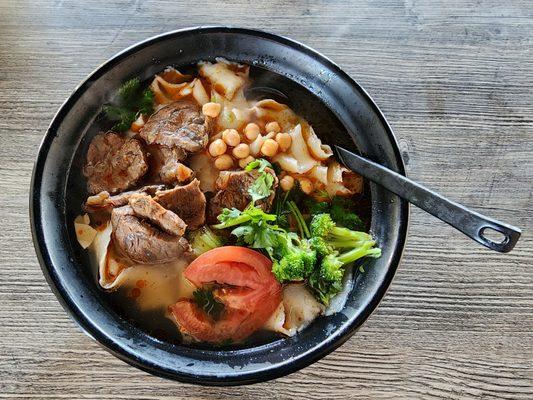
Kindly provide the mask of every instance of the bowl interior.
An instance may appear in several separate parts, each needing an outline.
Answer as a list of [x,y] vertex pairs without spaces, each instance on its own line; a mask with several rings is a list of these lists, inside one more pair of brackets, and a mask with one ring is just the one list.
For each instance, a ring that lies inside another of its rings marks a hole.
[[288,95],[293,109],[307,118],[324,141],[353,149],[357,148],[365,155],[399,172],[404,172],[400,154],[391,131],[380,112],[363,90],[336,66],[315,52],[297,43],[273,35],[249,30],[224,28],[197,28],[169,33],[149,40],[124,51],[94,72],[70,97],[55,117],[43,141],[35,167],[32,188],[31,211],[35,246],[47,279],[67,310],[85,331],[117,356],[134,365],[156,374],[181,380],[207,384],[237,384],[265,380],[291,372],[308,364],[328,353],[346,340],[374,309],[384,294],[397,267],[404,244],[407,224],[407,204],[396,196],[377,186],[371,184],[372,210],[371,230],[383,251],[382,257],[367,264],[366,272],[358,276],[343,311],[332,316],[320,318],[297,336],[245,348],[224,350],[199,349],[158,340],[128,322],[111,307],[108,299],[97,287],[85,253],[78,246],[72,224],[86,195],[85,182],[80,173],[89,139],[106,126],[100,115],[100,106],[107,102],[123,81],[136,76],[145,81],[169,65],[180,67],[221,56],[252,65],[254,84],[277,88]]

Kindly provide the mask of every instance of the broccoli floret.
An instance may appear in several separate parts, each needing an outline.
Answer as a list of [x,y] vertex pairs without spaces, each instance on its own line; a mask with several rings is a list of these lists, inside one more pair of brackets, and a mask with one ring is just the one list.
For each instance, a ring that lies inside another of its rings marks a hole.
[[364,224],[357,214],[354,213],[352,209],[352,204],[349,198],[337,196],[332,199],[331,207],[329,211],[330,214],[335,223],[347,228],[354,230],[364,230]]
[[310,245],[322,259],[320,264],[310,276],[308,283],[314,292],[316,296],[323,304],[327,305],[332,297],[339,293],[342,288],[342,280],[344,273],[344,266],[366,256],[378,258],[381,254],[380,248],[374,248],[375,242],[370,235],[364,232],[360,232],[337,226],[329,214],[322,213],[314,216],[311,222],[311,233],[313,237],[310,240]]
[[318,256],[322,257],[326,256],[334,251],[332,247],[327,244],[325,240],[321,237],[311,237],[313,238],[309,239],[309,244],[312,250],[314,250]]
[[273,261],[272,270],[277,280],[281,282],[294,281],[301,281],[306,273],[306,268],[305,263],[303,257],[299,254],[295,253],[291,253],[282,258],[279,262],[275,260]]
[[368,240],[361,243],[350,250],[343,253],[338,256],[338,260],[344,264],[351,263],[363,257],[367,257],[378,258],[381,256],[381,248],[373,248],[376,243],[374,240]]
[[322,213],[314,216],[312,220],[310,225],[311,235],[315,237],[322,237],[322,238],[326,237],[335,226],[336,226],[329,213]]
[[300,240],[295,234],[289,233],[278,235],[278,245],[275,250],[275,253],[273,258],[274,262],[272,270],[277,279],[281,282],[292,281],[301,281],[307,278],[313,271],[316,261],[316,252],[310,248],[309,244],[304,240]]
[[361,246],[355,247],[351,250],[340,254],[336,251],[325,256],[320,263],[319,267],[310,275],[308,283],[315,295],[323,304],[328,305],[331,299],[342,290],[342,281],[346,265],[366,256],[377,258],[381,255],[381,249],[377,248],[373,248],[375,241],[371,240],[363,243]]
[[306,208],[309,215],[314,215],[322,213],[326,213],[329,212],[330,208],[330,203],[329,203],[325,201],[320,201],[318,202],[313,199],[308,197],[304,200],[304,204]]
[[311,275],[309,278],[308,283],[315,295],[324,305],[328,305],[331,299],[342,290],[342,280],[344,273],[343,263],[339,261],[333,253],[324,258],[318,267]]
[[337,226],[329,214],[323,213],[314,216],[311,222],[311,235],[314,237],[322,237],[331,246],[335,248],[348,248],[353,247],[358,242],[371,240],[371,236],[364,232],[356,231],[346,228]]
[[193,250],[196,255],[200,255],[214,248],[220,247],[224,244],[219,236],[218,236],[208,227],[204,225],[204,226],[197,230],[192,233],[190,239],[191,246]]

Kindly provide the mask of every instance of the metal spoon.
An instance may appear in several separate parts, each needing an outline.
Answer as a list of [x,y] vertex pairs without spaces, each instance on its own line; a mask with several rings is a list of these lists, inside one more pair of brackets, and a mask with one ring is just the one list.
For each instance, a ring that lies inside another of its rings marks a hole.
[[[446,198],[431,190],[381,165],[353,153],[339,146],[334,146],[340,160],[345,166],[366,178],[376,183],[459,230],[477,242],[493,250],[504,253],[511,251],[517,242],[521,234],[521,230],[515,227],[482,215]],[[505,237],[499,242],[495,241],[484,235],[487,230],[493,230],[501,233]]]

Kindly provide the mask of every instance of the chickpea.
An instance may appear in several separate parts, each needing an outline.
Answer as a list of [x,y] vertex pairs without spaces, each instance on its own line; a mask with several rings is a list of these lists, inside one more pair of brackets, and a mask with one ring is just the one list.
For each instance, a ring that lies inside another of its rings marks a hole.
[[238,145],[233,149],[233,156],[239,159],[243,159],[249,156],[250,152],[250,148],[247,144],[243,143],[242,143]]
[[240,144],[240,136],[237,130],[233,129],[227,129],[222,132],[222,138],[227,145],[230,146],[234,147]]
[[239,166],[243,169],[250,163],[256,159],[252,156],[250,155],[247,157],[239,160]]
[[312,193],[314,189],[313,184],[311,180],[307,178],[300,178],[299,181],[300,187],[302,191],[306,194],[310,194]]
[[285,175],[280,181],[280,185],[281,187],[284,191],[288,191],[292,189],[295,181],[293,177],[289,175]]
[[273,121],[268,123],[265,126],[265,131],[268,132],[272,132],[277,133],[281,131],[281,128],[277,121]]
[[271,139],[266,139],[261,148],[261,152],[264,156],[271,157],[275,156],[277,154],[279,146],[277,142],[275,140]]
[[207,116],[213,118],[217,118],[220,113],[222,108],[221,104],[212,102],[207,102],[209,103],[205,103],[202,107],[202,113]]
[[257,124],[253,123],[248,123],[244,129],[244,134],[249,141],[251,142],[255,140],[258,136],[260,132],[260,128]]
[[281,151],[283,152],[287,151],[290,147],[292,142],[292,139],[289,133],[278,133],[275,138],[279,145]]
[[219,170],[226,170],[230,169],[233,165],[233,159],[227,154],[223,154],[216,158],[214,163],[216,168]]
[[225,142],[221,139],[215,139],[209,146],[209,152],[211,156],[216,157],[221,155],[225,153],[227,149],[227,146]]

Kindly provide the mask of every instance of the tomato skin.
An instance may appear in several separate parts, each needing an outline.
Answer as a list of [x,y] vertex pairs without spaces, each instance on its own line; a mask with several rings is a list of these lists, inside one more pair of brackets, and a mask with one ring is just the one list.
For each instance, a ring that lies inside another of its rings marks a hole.
[[240,342],[262,327],[281,302],[281,285],[275,278],[271,271],[272,261],[258,252],[244,247],[234,246],[225,246],[208,251],[197,258],[184,270],[184,276],[197,287],[214,283],[223,286],[214,290],[214,296],[226,306],[221,319],[214,321],[190,299],[179,301],[169,308],[174,319],[183,333],[192,336],[197,340],[215,343],[219,343],[228,340]]

